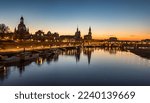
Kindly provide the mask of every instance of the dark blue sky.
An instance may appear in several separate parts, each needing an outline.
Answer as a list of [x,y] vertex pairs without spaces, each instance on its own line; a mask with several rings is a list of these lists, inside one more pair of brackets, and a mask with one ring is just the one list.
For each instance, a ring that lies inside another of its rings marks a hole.
[[150,0],[23,0],[1,0],[0,3],[0,23],[4,23],[9,26],[12,30],[13,32],[14,27],[19,23],[19,19],[22,14],[24,16],[26,25],[30,28],[30,31],[34,33],[36,30],[41,29],[45,31],[51,30],[52,32],[56,31],[60,33],[61,34],[74,34],[75,30],[78,24],[83,36],[85,34],[88,32],[88,27],[92,25],[92,30],[95,37],[103,38],[108,36],[111,35],[117,36],[121,38],[129,38],[129,37],[134,39],[139,38],[150,37]]

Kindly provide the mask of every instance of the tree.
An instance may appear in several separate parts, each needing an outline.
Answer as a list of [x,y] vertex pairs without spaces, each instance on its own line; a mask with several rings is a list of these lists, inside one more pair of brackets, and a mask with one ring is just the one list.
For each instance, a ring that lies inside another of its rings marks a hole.
[[4,24],[0,24],[0,32],[1,34],[8,33],[9,33],[10,29],[9,27]]

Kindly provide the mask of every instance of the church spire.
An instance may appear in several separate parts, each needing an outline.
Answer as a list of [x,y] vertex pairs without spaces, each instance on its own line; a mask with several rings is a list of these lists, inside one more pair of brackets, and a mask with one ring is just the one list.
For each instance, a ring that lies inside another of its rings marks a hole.
[[21,16],[20,21],[20,23],[24,24],[24,20],[23,16]]
[[77,33],[79,31],[78,26],[77,24]]
[[91,32],[91,25],[89,28],[89,32]]
[[91,29],[91,25],[89,28],[89,32],[88,35],[92,35]]

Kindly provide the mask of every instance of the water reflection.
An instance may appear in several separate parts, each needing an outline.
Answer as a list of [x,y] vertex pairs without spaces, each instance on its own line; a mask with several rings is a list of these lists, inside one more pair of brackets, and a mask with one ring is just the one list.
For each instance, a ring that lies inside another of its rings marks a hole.
[[77,48],[75,49],[67,49],[61,53],[62,55],[67,56],[75,56],[76,62],[79,62],[80,60],[80,55],[82,51],[81,52],[81,48]]
[[2,80],[2,81],[6,78],[7,78],[10,73],[10,69],[7,67],[3,67],[2,69],[1,67],[0,74],[0,80]]
[[94,53],[94,48],[84,48],[83,50],[83,54],[87,56],[88,62],[89,65],[91,61],[91,56],[93,51]]
[[118,47],[114,48],[104,48],[104,51],[108,52],[113,55],[114,54],[118,53],[116,52],[121,50],[119,49],[121,48],[116,48]]
[[[91,63],[91,61],[92,57],[95,57],[95,59],[98,55],[98,58],[102,58],[103,61],[106,65],[107,63],[108,62],[104,60],[107,58],[105,57],[106,53],[110,55],[113,55],[117,57],[117,54],[124,52],[127,54],[125,55],[128,55],[127,59],[127,62],[129,58],[131,60],[130,57],[134,55],[131,55],[131,52],[132,53],[136,54],[134,56],[137,55],[139,56],[139,60],[133,60],[133,61],[133,65],[141,65],[142,62],[144,66],[146,66],[150,63],[149,58],[150,60],[148,52],[145,52],[148,54],[143,54],[143,53],[139,51],[133,51],[132,49],[130,54],[129,52],[129,56],[128,53],[129,51],[130,50],[126,50],[119,48],[87,48],[89,47],[79,48],[80,47],[72,49],[65,49],[61,50],[53,55],[51,56],[40,56],[37,58],[30,61],[21,62],[5,63],[0,63],[1,64],[0,69],[0,81],[5,81],[5,79],[8,79],[10,74],[14,72],[12,70],[11,68],[13,67],[18,70],[19,74],[22,75],[26,70],[27,69],[34,63],[35,64],[40,68],[40,66],[44,65],[44,63],[47,63],[47,65],[51,64],[52,62],[55,63],[57,63],[54,65],[58,65],[56,64],[60,62],[59,61],[60,56],[68,56],[72,58],[73,59],[72,57],[74,57],[76,62],[83,62],[83,60],[80,60],[84,57],[86,57],[86,61],[87,59],[89,66]],[[107,61],[108,59],[109,60],[113,63],[113,58],[108,57]],[[96,59],[92,61],[94,62],[93,64],[97,63]],[[81,64],[82,67],[85,68],[86,68],[86,66],[84,67],[85,64]],[[95,64],[101,66],[103,65],[101,64]],[[131,64],[132,62],[130,61],[129,63]],[[123,57],[124,56],[120,55],[121,56]],[[138,62],[138,63],[135,62],[139,61]],[[100,52],[95,52],[98,51]],[[95,54],[98,53],[100,54]],[[117,64],[120,65],[119,63]],[[91,55],[95,55],[93,56]],[[116,61],[118,62],[120,61]],[[113,66],[115,65],[111,65]],[[104,52],[101,52],[102,51]]]

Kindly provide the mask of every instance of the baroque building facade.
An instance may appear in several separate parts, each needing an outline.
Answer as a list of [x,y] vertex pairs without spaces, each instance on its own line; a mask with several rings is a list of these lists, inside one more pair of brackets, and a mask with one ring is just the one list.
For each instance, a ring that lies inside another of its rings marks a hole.
[[14,37],[16,39],[25,40],[30,38],[29,28],[26,28],[26,24],[25,26],[24,21],[23,15],[20,19],[20,23],[18,25],[17,30],[15,27],[14,34],[15,34]]
[[84,40],[92,40],[92,36],[91,27],[89,27],[89,31],[87,35],[84,35]]
[[75,35],[61,35],[60,37],[60,41],[65,42],[73,42],[80,41],[82,39],[81,34],[81,33],[78,28],[77,26],[77,29],[75,33]]

